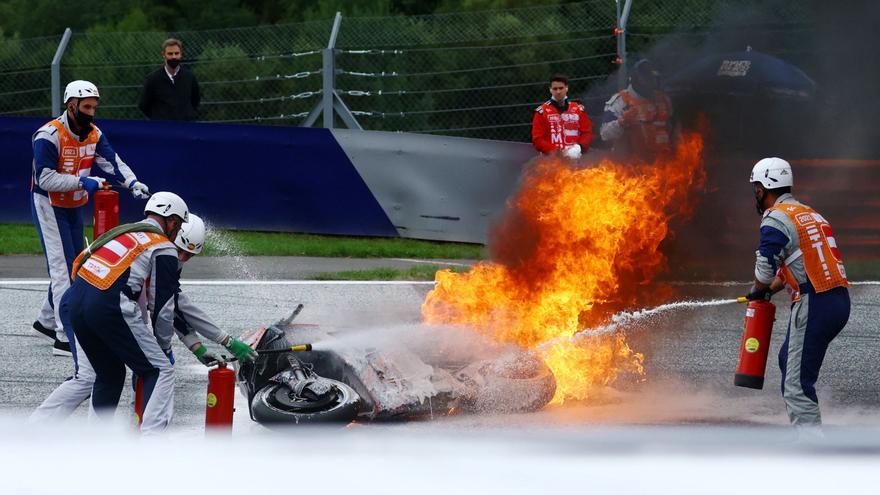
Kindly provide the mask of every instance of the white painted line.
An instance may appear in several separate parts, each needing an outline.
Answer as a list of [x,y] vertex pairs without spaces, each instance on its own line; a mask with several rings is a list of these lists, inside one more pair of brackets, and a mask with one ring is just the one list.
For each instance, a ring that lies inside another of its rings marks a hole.
[[[311,280],[211,280],[188,279],[180,281],[182,285],[237,285],[241,286],[300,285],[306,286],[313,285],[434,285],[435,281],[373,281],[339,280],[321,281]],[[706,286],[735,286],[748,285],[752,282],[735,281],[713,282],[685,282],[667,282],[671,285]],[[0,279],[0,285],[49,285],[49,279]],[[880,286],[880,281],[857,281],[849,283],[854,286]]]
[[[726,281],[710,282],[688,281],[673,281],[664,283],[675,286],[715,286],[726,287],[750,285],[754,282],[748,281]],[[869,286],[880,285],[880,281],[850,281],[850,285],[857,286]]]
[[259,280],[255,281],[229,280],[182,280],[181,285],[235,285],[248,286],[252,285],[256,286],[261,285],[302,285],[306,286],[311,285],[429,285],[433,285],[434,281],[357,281],[345,280],[325,281],[303,280]]
[[754,282],[748,281],[721,281],[713,282],[705,281],[707,282],[691,281],[671,281],[666,283],[673,286],[724,286],[722,287],[732,286],[749,285]]
[[[212,285],[225,286],[229,285],[248,286],[295,285],[301,285],[305,286],[312,285],[433,285],[434,281],[351,281],[347,280],[331,281],[296,280],[187,280],[182,280],[181,285]],[[39,285],[48,286],[50,280],[46,279],[0,279],[0,286],[5,285]]]
[[397,261],[426,264],[441,265],[455,266],[462,267],[472,267],[473,265],[465,263],[453,262],[449,262],[434,260],[413,259],[399,258],[392,258],[392,260]]

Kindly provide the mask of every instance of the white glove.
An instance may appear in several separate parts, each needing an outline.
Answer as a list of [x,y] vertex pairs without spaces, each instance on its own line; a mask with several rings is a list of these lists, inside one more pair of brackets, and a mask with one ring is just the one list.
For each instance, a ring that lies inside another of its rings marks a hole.
[[148,199],[150,196],[149,189],[147,185],[141,182],[135,180],[130,187],[133,196],[137,199]]
[[579,144],[575,144],[567,147],[564,149],[563,153],[566,157],[570,159],[575,160],[580,158],[582,154],[581,146]]

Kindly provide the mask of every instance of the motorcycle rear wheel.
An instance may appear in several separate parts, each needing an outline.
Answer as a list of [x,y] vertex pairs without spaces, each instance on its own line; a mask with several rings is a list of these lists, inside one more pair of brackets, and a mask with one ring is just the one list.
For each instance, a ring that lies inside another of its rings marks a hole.
[[261,424],[274,425],[320,423],[333,423],[348,424],[356,418],[362,403],[360,396],[349,386],[339,381],[322,378],[330,383],[333,390],[333,400],[323,401],[319,404],[310,402],[301,398],[297,400],[290,399],[291,389],[287,384],[272,384],[265,387],[256,393],[251,403],[254,419]]

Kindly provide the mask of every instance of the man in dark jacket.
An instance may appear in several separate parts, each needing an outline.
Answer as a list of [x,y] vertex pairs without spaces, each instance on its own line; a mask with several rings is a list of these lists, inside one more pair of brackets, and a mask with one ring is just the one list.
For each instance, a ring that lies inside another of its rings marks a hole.
[[194,120],[197,116],[197,111],[200,101],[200,93],[199,86],[194,74],[189,70],[181,66],[182,50],[182,44],[178,39],[170,38],[163,43],[163,66],[146,77],[138,104],[139,109],[151,120]]

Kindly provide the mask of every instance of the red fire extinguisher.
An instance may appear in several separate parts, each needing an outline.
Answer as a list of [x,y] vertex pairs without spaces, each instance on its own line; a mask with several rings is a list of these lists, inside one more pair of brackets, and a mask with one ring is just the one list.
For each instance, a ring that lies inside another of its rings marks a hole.
[[775,306],[768,301],[761,300],[749,301],[744,322],[744,329],[740,349],[739,361],[736,369],[734,382],[736,386],[758,389],[763,389],[764,379],[772,329],[775,318]]
[[145,407],[144,398],[144,386],[143,381],[139,376],[135,375],[135,400],[134,404],[136,419],[136,426],[140,426],[143,421],[143,415]]
[[94,231],[93,236],[93,240],[114,227],[118,226],[119,212],[119,195],[116,191],[112,191],[107,183],[104,183],[103,187],[93,195]]
[[205,422],[206,428],[217,429],[232,429],[234,402],[235,372],[227,366],[226,362],[220,362],[218,366],[210,371],[208,375],[208,383]]

